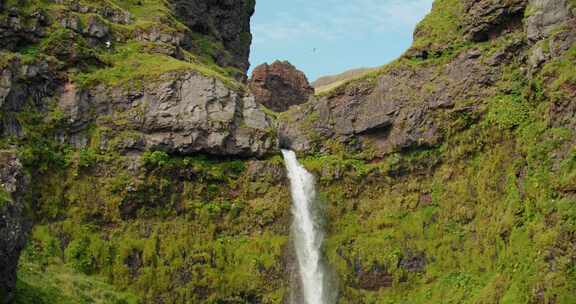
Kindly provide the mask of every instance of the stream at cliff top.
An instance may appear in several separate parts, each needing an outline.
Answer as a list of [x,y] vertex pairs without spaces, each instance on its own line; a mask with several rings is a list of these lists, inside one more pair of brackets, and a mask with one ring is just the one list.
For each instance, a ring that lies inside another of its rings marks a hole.
[[331,304],[335,302],[335,297],[336,291],[330,288],[328,271],[323,262],[322,249],[324,235],[321,222],[321,216],[316,205],[316,200],[315,181],[314,176],[305,169],[298,161],[296,155],[293,151],[282,150],[289,179],[293,203],[292,208],[293,219],[292,230],[297,261],[298,273],[301,285],[301,291],[304,304]]

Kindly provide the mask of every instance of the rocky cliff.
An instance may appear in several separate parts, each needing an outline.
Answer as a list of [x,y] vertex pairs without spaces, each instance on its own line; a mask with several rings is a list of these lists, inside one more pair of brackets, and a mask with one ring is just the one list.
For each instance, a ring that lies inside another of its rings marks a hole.
[[25,247],[31,225],[29,215],[27,211],[30,206],[26,198],[29,195],[28,190],[28,179],[24,173],[23,168],[14,151],[0,151],[0,299],[2,303],[10,303],[13,299],[15,295],[16,285],[16,273],[21,250]]
[[[294,110],[294,114],[281,127],[281,137],[285,144],[299,150],[311,150],[316,140],[317,149],[322,149],[322,138],[335,138],[352,149],[373,151],[376,157],[412,148],[423,148],[437,146],[445,136],[448,121],[443,118],[448,113],[463,112],[472,117],[482,116],[484,109],[482,101],[497,95],[497,84],[503,80],[505,69],[515,64],[523,72],[522,77],[532,78],[546,62],[566,54],[574,44],[575,34],[571,29],[574,19],[568,1],[541,2],[517,1],[495,4],[489,1],[464,1],[458,4],[459,10],[449,17],[457,20],[454,40],[449,43],[439,43],[434,40],[434,33],[428,32],[428,23],[434,16],[424,21],[416,31],[414,46],[400,59],[382,69],[323,94],[316,101]],[[435,5],[444,9],[442,0]]]
[[[285,303],[290,299],[293,256],[289,239],[290,201],[279,146],[298,150],[301,162],[317,176],[319,197],[326,214],[325,256],[339,282],[339,303],[514,303],[575,303],[576,248],[576,125],[574,99],[576,95],[575,2],[566,0],[543,1],[535,0],[494,1],[436,0],[432,11],[417,27],[413,46],[395,62],[305,100],[285,92],[286,104],[301,103],[278,115],[268,115],[241,81],[246,67],[240,48],[253,3],[249,1],[1,1],[0,40],[0,149],[16,150],[21,168],[12,153],[3,164],[29,172],[30,215],[35,224],[19,263],[15,303],[77,303],[79,299],[99,303]],[[0,249],[15,260],[24,239],[26,228],[20,207],[21,189],[6,187],[11,238]],[[19,169],[9,169],[8,184],[25,185]],[[306,93],[306,82],[295,72],[294,83]],[[15,277],[2,276],[11,291]]]
[[277,61],[271,64],[263,64],[255,68],[249,83],[250,90],[254,95],[257,102],[274,111],[279,112],[286,112],[291,106],[302,104],[308,101],[309,97],[314,94],[314,89],[309,83],[304,73],[286,61]]
[[328,203],[330,228],[325,252],[341,278],[342,303],[369,303],[383,299],[383,303],[442,303],[570,303],[574,301],[575,246],[573,218],[574,202],[574,144],[576,140],[573,115],[575,46],[575,3],[571,1],[464,1],[440,0],[435,2],[432,12],[416,27],[414,45],[398,60],[378,70],[322,93],[309,103],[295,107],[281,117],[279,130],[281,145],[309,154],[307,166],[320,176],[321,190]]
[[[254,12],[255,6],[255,0],[226,1],[216,0],[208,0],[210,1],[198,0],[191,1],[183,0],[171,0],[172,8],[178,18],[190,29],[195,33],[209,36],[216,43],[222,44],[223,48],[216,51],[211,54],[216,62],[222,66],[229,66],[237,68],[245,74],[249,67],[249,53],[252,37],[250,30],[250,18]],[[191,45],[194,48],[203,47]]]

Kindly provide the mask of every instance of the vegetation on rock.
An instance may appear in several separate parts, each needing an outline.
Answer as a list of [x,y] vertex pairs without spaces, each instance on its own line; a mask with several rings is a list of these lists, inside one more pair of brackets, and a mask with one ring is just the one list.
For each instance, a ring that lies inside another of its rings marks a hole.
[[[172,10],[178,1],[134,0],[77,1],[0,1],[0,62],[0,149],[14,149],[32,179],[27,196],[18,198],[35,224],[19,266],[15,303],[284,303],[291,294],[288,285],[293,255],[289,237],[290,201],[282,163],[273,138],[278,120],[281,145],[299,150],[304,165],[318,177],[319,195],[327,215],[325,256],[337,274],[341,290],[339,303],[540,303],[559,304],[576,302],[576,127],[574,99],[576,95],[574,3],[542,7],[538,1],[475,1],[437,0],[430,15],[417,28],[413,47],[399,60],[354,80],[348,80],[285,113],[269,115],[244,94],[242,62],[226,65],[243,51],[229,48],[232,42],[216,36],[225,28],[205,28],[212,20],[186,19]],[[179,124],[187,112],[175,106],[202,108],[192,126]],[[553,27],[532,16],[566,16]],[[13,201],[10,191],[0,190],[0,209]],[[240,16],[250,15],[255,2],[243,1]],[[194,150],[190,138],[201,139],[202,149]],[[217,12],[224,8],[217,1],[206,1]],[[4,26],[9,18],[22,26],[14,28]],[[250,40],[246,32],[239,37],[244,45]]]

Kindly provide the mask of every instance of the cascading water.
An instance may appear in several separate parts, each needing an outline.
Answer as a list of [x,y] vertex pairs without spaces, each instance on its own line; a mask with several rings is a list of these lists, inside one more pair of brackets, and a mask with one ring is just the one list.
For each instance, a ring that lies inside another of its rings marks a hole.
[[324,237],[321,222],[321,217],[315,205],[316,200],[315,183],[314,176],[307,171],[298,161],[296,155],[293,151],[282,150],[290,182],[291,192],[293,203],[292,212],[294,217],[293,222],[292,229],[300,279],[302,292],[303,304],[331,304],[335,302],[334,295],[334,290],[330,290],[328,274],[322,260],[322,246]]

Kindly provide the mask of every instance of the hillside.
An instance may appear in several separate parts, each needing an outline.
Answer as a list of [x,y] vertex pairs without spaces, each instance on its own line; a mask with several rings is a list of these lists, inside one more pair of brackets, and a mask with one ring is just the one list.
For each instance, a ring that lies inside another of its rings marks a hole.
[[0,0],[0,299],[6,303],[287,303],[300,290],[294,280],[296,258],[290,234],[291,200],[280,148],[293,149],[308,170],[314,173],[325,219],[325,244],[323,252],[339,290],[338,304],[398,303],[569,304],[576,302],[576,44],[576,3],[572,0],[436,0],[431,13],[417,26],[412,47],[398,60],[358,77],[340,76],[309,101],[278,114],[257,103],[245,83],[250,39],[249,23],[255,1],[59,0]]
[[311,84],[316,90],[317,93],[321,93],[332,89],[344,83],[353,79],[358,78],[367,74],[372,71],[377,70],[377,68],[358,68],[354,69],[348,70],[339,74],[320,77]]

